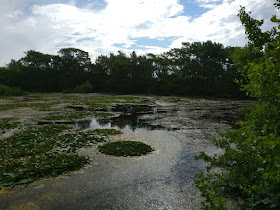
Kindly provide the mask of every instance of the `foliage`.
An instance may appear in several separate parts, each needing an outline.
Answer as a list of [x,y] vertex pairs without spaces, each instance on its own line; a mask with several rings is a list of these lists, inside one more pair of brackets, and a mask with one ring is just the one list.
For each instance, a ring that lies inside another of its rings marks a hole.
[[[218,155],[210,156],[202,152],[197,158],[203,159],[210,164],[205,172],[198,174],[198,180],[195,181],[196,185],[206,199],[202,204],[204,209],[222,209],[226,208],[225,199],[230,197],[236,200],[245,209],[280,209],[280,113],[280,102],[279,98],[280,88],[279,60],[280,50],[280,33],[274,28],[270,31],[262,32],[260,27],[264,22],[252,19],[242,6],[239,15],[240,19],[246,30],[250,43],[243,49],[239,48],[234,55],[240,71],[246,80],[240,81],[242,89],[252,96],[258,99],[259,104],[253,108],[247,114],[245,122],[239,122],[240,128],[237,130],[220,133],[220,138],[213,141],[214,145],[223,149],[225,153]],[[280,20],[273,16],[271,20],[279,24]]]
[[8,87],[4,85],[0,84],[0,96],[17,96],[26,95],[26,92],[22,91],[20,88],[12,87]]
[[165,53],[157,55],[150,54],[144,55],[137,55],[135,51],[128,55],[120,51],[116,54],[111,53],[109,56],[100,55],[93,64],[87,52],[74,48],[65,48],[58,51],[58,55],[51,55],[45,54],[32,50],[25,52],[25,56],[17,61],[13,60],[5,67],[0,68],[0,83],[9,86],[16,86],[28,91],[52,92],[57,91],[62,91],[66,93],[76,92],[87,93],[94,91],[114,93],[160,94],[187,95],[222,96],[220,95],[241,96],[238,86],[233,81],[235,78],[240,76],[231,58],[234,50],[234,47],[224,47],[221,43],[205,42],[183,43],[181,48],[175,48]]
[[118,142],[113,142],[107,143],[103,145],[98,146],[99,151],[107,155],[120,156],[126,157],[127,156],[139,156],[144,155],[153,151],[152,147],[141,142],[131,141],[116,141]]
[[92,86],[89,81],[86,81],[85,83],[81,85],[76,87],[73,91],[73,92],[82,93],[88,93],[92,92]]

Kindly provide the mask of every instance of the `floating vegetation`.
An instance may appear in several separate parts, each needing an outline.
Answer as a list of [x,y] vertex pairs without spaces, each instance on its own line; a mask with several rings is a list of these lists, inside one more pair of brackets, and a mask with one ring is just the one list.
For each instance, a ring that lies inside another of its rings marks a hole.
[[106,136],[115,135],[121,134],[123,133],[119,130],[113,129],[95,129],[87,131],[87,133],[93,133]]
[[106,144],[98,146],[99,151],[107,155],[118,156],[126,157],[127,156],[138,156],[145,155],[154,151],[152,147],[149,145],[145,144],[141,142],[131,141],[118,141],[116,142],[106,143]]
[[112,104],[121,103],[145,104],[149,103],[149,102],[139,97],[130,97],[102,96],[79,97],[70,96],[66,96],[61,100],[55,99],[45,98],[42,96],[33,96],[31,95],[25,98],[24,98],[17,102],[13,101],[12,103],[0,104],[0,111],[3,111],[16,109],[24,107],[27,107],[35,109],[41,111],[52,111],[55,109],[51,106],[58,104],[64,103],[68,103],[74,105],[85,105],[92,109],[108,109]]
[[0,141],[0,189],[7,189],[17,187],[25,187],[35,181],[45,177],[54,177],[70,171],[78,170],[90,162],[89,158],[85,156],[76,153],[77,149],[89,146],[98,142],[105,142],[105,137],[109,135],[119,134],[119,131],[114,131],[111,129],[107,129],[89,130],[85,132],[68,133],[71,131],[71,127],[66,125],[54,125],[38,126],[33,126],[26,129],[21,132]]
[[21,102],[16,103],[2,104],[0,106],[0,111],[3,111],[16,109],[26,107],[33,108],[40,111],[52,111],[51,107],[56,104],[58,104],[61,102],[55,101],[51,102],[47,102],[35,103],[28,103],[24,102],[20,103]]
[[85,118],[90,117],[97,117],[106,118],[114,115],[114,114],[106,112],[100,112],[82,111],[77,111],[73,112],[68,112],[61,115],[53,115],[42,118],[42,120],[72,120]]
[[143,104],[147,104],[148,102],[139,97],[125,97],[107,96],[96,96],[94,97],[90,97],[82,99],[80,99],[80,101],[75,103],[75,104],[80,105],[86,105],[94,109],[105,109],[109,108],[112,104],[120,103],[124,103]]
[[[0,190],[21,187],[25,187],[37,180],[47,177],[55,177],[64,173],[79,169],[90,162],[89,158],[77,153],[78,148],[90,146],[99,142],[105,142],[109,135],[114,135],[121,134],[121,131],[112,129],[93,129],[85,131],[73,131],[73,126],[62,124],[54,124],[31,126],[25,123],[20,131],[15,132],[12,136],[2,138],[0,141]],[[61,107],[79,105],[91,109],[107,109],[115,104],[136,104],[148,103],[140,97],[91,96],[84,97],[75,96],[60,98],[55,95],[30,95],[28,96],[15,98],[3,101],[0,105],[0,111],[13,110],[27,107],[39,111],[62,111],[61,115],[53,115],[45,117],[44,120],[54,121],[57,120],[64,120],[68,121],[90,117],[105,118],[115,115],[113,113],[84,110],[76,111],[62,110]],[[14,118],[5,118],[0,120],[0,130],[5,132],[5,130],[19,127],[19,122]],[[131,150],[133,152],[126,155],[139,155]],[[55,105],[63,104],[62,106],[55,106]]]
[[0,120],[0,130],[2,130],[16,128],[19,126],[20,122],[13,121],[17,119],[13,118],[3,118],[1,119]]

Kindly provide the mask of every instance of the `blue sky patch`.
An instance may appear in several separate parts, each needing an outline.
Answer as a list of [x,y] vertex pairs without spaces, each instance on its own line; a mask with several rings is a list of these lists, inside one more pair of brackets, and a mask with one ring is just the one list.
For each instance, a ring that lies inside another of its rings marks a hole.
[[136,40],[134,44],[128,49],[142,49],[151,47],[155,47],[168,48],[171,43],[177,38],[175,37],[164,38],[152,39],[144,37],[140,38],[133,39]]
[[184,10],[183,15],[190,17],[191,15],[192,19],[196,18],[200,16],[206,12],[210,10],[209,9],[200,7],[194,0],[181,0],[180,3],[184,6]]

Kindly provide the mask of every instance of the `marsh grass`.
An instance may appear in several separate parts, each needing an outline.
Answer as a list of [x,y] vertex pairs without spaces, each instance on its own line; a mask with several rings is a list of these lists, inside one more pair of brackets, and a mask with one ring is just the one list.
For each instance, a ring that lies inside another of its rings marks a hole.
[[126,157],[127,156],[138,156],[145,155],[155,150],[149,145],[145,144],[141,142],[131,141],[115,141],[117,142],[113,142],[107,143],[103,145],[98,146],[99,151],[107,155],[118,156]]
[[81,168],[90,162],[88,157],[78,154],[77,150],[83,147],[87,147],[99,142],[105,142],[108,135],[119,134],[119,131],[114,131],[110,129],[102,130],[103,129],[93,130],[89,130],[85,132],[75,132],[71,131],[71,127],[66,125],[46,125],[44,126],[32,126],[10,137],[0,141],[0,189],[5,189],[22,187],[26,187],[31,183],[42,178],[49,177],[55,177],[68,172],[80,169]]

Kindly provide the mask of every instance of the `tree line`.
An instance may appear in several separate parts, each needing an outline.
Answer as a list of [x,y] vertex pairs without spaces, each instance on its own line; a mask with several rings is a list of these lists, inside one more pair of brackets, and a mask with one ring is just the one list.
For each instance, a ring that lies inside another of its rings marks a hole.
[[234,82],[236,79],[240,79],[241,75],[237,70],[237,64],[233,62],[234,56],[234,52],[239,48],[233,47],[225,47],[221,44],[210,41],[204,42],[182,43],[182,47],[172,49],[167,52],[158,55],[152,54],[138,55],[133,51],[129,56],[120,51],[116,54],[112,53],[109,55],[100,55],[93,63],[89,57],[89,53],[79,49],[73,48],[65,48],[58,51],[58,55],[51,55],[32,50],[25,52],[25,56],[17,61],[13,60],[6,66],[0,68],[0,84],[12,87],[19,87],[26,91],[47,92],[55,92],[59,91],[70,92],[100,92],[140,94],[183,95],[218,96],[232,96],[236,97],[244,95],[239,89],[239,85]]

